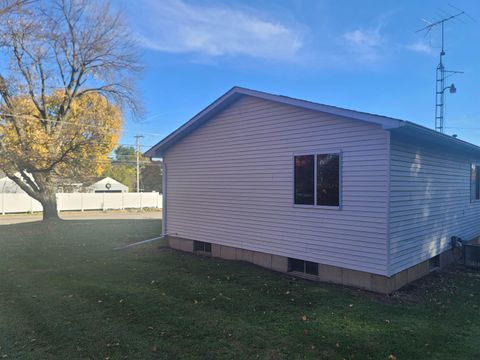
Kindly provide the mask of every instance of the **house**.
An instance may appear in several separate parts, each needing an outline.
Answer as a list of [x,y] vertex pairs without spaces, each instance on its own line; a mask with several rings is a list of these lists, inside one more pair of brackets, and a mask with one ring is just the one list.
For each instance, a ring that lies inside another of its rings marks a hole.
[[87,187],[87,192],[102,193],[125,193],[129,190],[127,186],[114,179],[110,177],[101,178],[97,179],[93,184]]
[[0,178],[0,193],[25,193],[25,191],[20,188],[14,181],[7,177],[4,177]]
[[407,121],[356,111],[235,87],[146,152],[145,156],[163,158],[164,219],[163,228],[172,248],[228,259],[248,261],[275,270],[322,281],[344,284],[382,293],[389,293],[454,260],[460,253],[458,238],[469,240],[480,235],[480,147]]

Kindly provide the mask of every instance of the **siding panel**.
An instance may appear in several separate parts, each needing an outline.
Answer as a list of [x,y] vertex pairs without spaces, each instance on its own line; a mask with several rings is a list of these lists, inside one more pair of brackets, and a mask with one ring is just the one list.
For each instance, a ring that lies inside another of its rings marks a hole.
[[[388,271],[387,258],[388,156],[388,132],[375,125],[275,103],[251,97],[243,97],[168,150],[165,156],[168,182],[166,199],[168,212],[167,231],[178,236],[313,261],[321,263],[385,275]],[[342,151],[342,206],[341,210],[298,207],[293,206],[293,153]]]
[[391,142],[391,166],[390,171],[391,183],[389,235],[390,239],[390,255],[391,261],[390,274],[394,274],[400,271],[430,258],[450,248],[450,236],[458,236],[467,240],[480,234],[480,202],[470,202],[470,166],[473,159],[465,155],[447,152],[446,150],[411,144],[392,135]]

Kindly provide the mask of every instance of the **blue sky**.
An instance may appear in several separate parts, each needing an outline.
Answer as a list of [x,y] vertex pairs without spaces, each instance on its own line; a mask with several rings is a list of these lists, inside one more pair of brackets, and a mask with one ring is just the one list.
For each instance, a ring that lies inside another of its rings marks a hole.
[[[139,83],[139,94],[145,109],[144,119],[127,119],[121,143],[133,145],[135,133],[144,134],[143,145],[152,145],[171,132],[229,89],[235,85],[347,108],[405,119],[434,128],[435,74],[439,50],[439,28],[432,31],[428,37],[414,31],[424,26],[422,19],[433,20],[442,18],[446,12],[453,14],[456,10],[449,6],[449,1],[411,1],[283,0],[230,1],[154,0],[117,0],[113,3],[125,12],[134,33],[139,39],[145,71]],[[477,19],[476,23],[465,16],[460,21],[452,20],[446,27],[446,65],[448,69],[466,71],[448,80],[454,82],[458,90],[456,95],[447,95],[446,134],[458,134],[460,138],[480,145],[480,66],[480,1],[457,1],[453,3]]]

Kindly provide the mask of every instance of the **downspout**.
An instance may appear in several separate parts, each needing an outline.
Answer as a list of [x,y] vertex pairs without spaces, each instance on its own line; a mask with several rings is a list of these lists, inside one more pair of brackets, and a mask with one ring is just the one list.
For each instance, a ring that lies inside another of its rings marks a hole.
[[167,234],[167,166],[165,160],[165,155],[162,159],[162,236],[166,236]]

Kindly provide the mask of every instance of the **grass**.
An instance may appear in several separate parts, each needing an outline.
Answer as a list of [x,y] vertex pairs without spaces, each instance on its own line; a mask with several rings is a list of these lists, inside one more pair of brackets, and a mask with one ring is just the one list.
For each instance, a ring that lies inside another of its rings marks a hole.
[[159,220],[96,220],[92,221],[64,221],[50,224],[34,223],[0,226],[0,359],[325,359],[474,359],[480,357],[480,274],[453,268],[432,276],[393,296],[387,297],[331,285],[313,283],[270,272],[248,264],[201,258],[164,248],[155,243],[126,250],[113,250],[119,246],[153,237],[160,233]]

